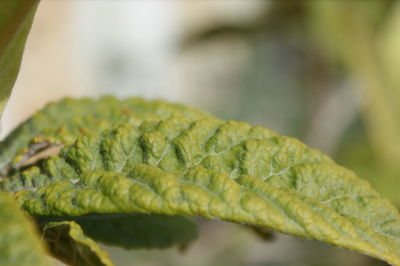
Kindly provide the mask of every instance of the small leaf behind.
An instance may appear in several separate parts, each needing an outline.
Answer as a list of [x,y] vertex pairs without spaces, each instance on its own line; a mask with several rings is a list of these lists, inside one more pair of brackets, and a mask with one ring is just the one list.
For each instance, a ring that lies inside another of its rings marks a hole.
[[48,243],[48,245],[53,256],[70,265],[81,266],[111,266],[113,265],[109,258],[107,253],[98,246],[95,241],[84,235],[79,225],[72,221],[64,221],[60,222],[52,222],[43,227],[43,234],[45,239]]

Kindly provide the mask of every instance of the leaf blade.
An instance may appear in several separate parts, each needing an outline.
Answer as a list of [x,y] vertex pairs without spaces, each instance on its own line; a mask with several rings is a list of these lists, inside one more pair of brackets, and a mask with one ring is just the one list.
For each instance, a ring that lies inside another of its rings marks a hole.
[[330,158],[294,139],[282,136],[265,128],[251,126],[242,122],[226,121],[210,118],[200,119],[174,117],[161,120],[144,121],[139,125],[123,124],[99,134],[84,134],[72,144],[66,145],[59,155],[53,157],[7,181],[16,183],[9,187],[17,191],[18,202],[33,215],[76,216],[94,213],[149,213],[167,215],[201,216],[211,219],[218,219],[258,226],[263,226],[302,237],[323,241],[339,246],[354,249],[394,264],[400,264],[400,217],[397,209],[381,196],[365,181],[359,178],[352,172],[335,164]]

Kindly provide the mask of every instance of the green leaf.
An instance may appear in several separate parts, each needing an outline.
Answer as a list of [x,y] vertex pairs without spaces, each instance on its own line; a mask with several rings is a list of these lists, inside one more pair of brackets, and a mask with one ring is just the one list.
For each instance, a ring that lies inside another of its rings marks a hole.
[[96,100],[86,98],[84,99],[76,99],[66,98],[56,103],[52,103],[29,119],[23,123],[6,138],[0,145],[0,167],[5,175],[10,170],[17,169],[25,164],[23,163],[37,153],[53,146],[67,144],[73,142],[77,137],[86,132],[99,132],[125,122],[133,125],[137,125],[146,120],[156,120],[165,119],[171,117],[183,116],[196,119],[210,116],[207,113],[178,104],[167,103],[160,101],[148,101],[138,98],[134,98],[119,100],[111,96],[107,96]]
[[330,158],[292,138],[285,137],[262,127],[254,127],[242,122],[226,121],[210,118],[203,119],[179,117],[145,121],[138,125],[125,123],[113,128],[81,135],[75,142],[66,145],[58,155],[53,155],[34,164],[14,171],[12,176],[3,177],[3,188],[15,191],[18,202],[32,215],[56,216],[79,216],[89,214],[111,214],[132,213],[199,216],[211,219],[220,219],[255,226],[262,226],[298,236],[322,241],[346,248],[353,249],[396,265],[400,263],[400,216],[398,210],[382,197],[365,181],[359,178],[352,172],[334,163]]
[[0,3],[0,81],[0,117],[2,112],[18,74],[27,37],[31,27],[33,19],[39,0],[2,0]]
[[109,258],[107,253],[100,248],[93,240],[85,236],[79,225],[72,221],[63,221],[61,222],[54,222],[50,223],[43,228],[43,235],[50,248],[52,255],[70,265],[83,266],[96,266],[100,265],[105,266],[109,266],[113,265]]
[[36,265],[40,266],[49,264],[44,247],[40,241],[32,222],[20,211],[11,194],[0,191],[0,265],[21,266]]
[[[113,215],[88,215],[76,217],[69,217],[55,218],[58,220],[72,220],[81,227],[84,234],[89,237],[106,245],[123,247],[124,249],[151,248],[165,248],[174,245],[179,245],[181,248],[186,246],[198,236],[197,225],[193,220],[188,217],[180,216],[176,216],[140,214],[117,214]],[[38,217],[40,223],[45,223],[46,221],[54,219],[54,217]]]

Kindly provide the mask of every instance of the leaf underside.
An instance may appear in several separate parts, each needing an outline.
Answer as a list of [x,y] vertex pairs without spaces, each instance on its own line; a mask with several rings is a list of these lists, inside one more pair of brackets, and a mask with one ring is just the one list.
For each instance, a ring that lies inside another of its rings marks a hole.
[[73,222],[78,226],[80,226],[84,234],[94,240],[110,246],[117,246],[128,250],[142,248],[151,249],[156,248],[158,249],[170,247],[174,245],[178,245],[183,248],[196,238],[198,234],[197,229],[197,224],[191,218],[182,216],[174,216],[151,214],[120,214],[108,215],[103,214],[99,215],[88,215],[76,217],[37,217],[37,221],[42,225],[52,220],[56,220],[64,222]]
[[[161,102],[148,102],[136,99],[149,108],[138,115],[133,110],[134,103],[123,112],[135,115],[135,119],[121,118],[121,110],[130,100],[119,101],[112,98],[105,98],[91,104],[112,102],[109,109],[100,108],[83,118],[80,111],[72,110],[69,118],[59,115],[60,124],[44,130],[48,113],[52,114],[55,120],[63,108],[53,104],[33,118],[40,122],[26,122],[36,125],[36,132],[28,134],[24,124],[2,144],[8,150],[3,156],[3,189],[15,191],[17,200],[24,209],[34,216],[79,216],[91,214],[113,214],[134,213],[168,215],[202,216],[211,219],[219,219],[256,226],[263,226],[298,236],[322,241],[343,247],[353,249],[393,264],[400,264],[400,217],[396,208],[383,198],[365,181],[359,178],[352,172],[334,163],[330,158],[292,138],[285,137],[262,127],[254,127],[242,122],[226,121],[210,118],[205,114],[183,108],[163,116],[153,112],[160,106],[170,106]],[[60,152],[29,164],[20,161],[29,161],[29,148],[22,151],[10,148],[20,137],[28,147],[43,140],[64,145]],[[80,101],[68,100],[58,104],[72,106]],[[7,156],[15,159],[6,161]],[[97,123],[90,123],[93,118]]]

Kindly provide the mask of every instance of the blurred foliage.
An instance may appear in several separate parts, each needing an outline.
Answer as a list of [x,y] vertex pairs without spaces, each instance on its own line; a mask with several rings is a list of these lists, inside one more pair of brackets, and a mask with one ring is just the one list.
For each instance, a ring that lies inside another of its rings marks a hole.
[[1,114],[9,96],[19,71],[26,40],[32,24],[33,19],[39,0],[2,0],[0,3],[0,81],[0,114]]
[[[183,42],[184,51],[206,43],[218,42],[231,35],[248,43],[252,54],[251,62],[242,77],[242,82],[234,88],[238,102],[230,102],[213,110],[224,117],[248,121],[254,124],[266,125],[283,133],[297,137],[331,154],[340,162],[371,182],[377,189],[396,203],[400,205],[400,195],[396,189],[400,183],[400,165],[397,160],[400,156],[400,76],[397,72],[400,67],[400,3],[395,1],[275,1],[265,6],[264,15],[244,25],[220,24],[189,34]],[[361,100],[347,103],[348,99],[343,98],[329,111],[327,116],[318,119],[318,115],[325,111],[331,98],[341,90],[352,90],[354,96]],[[332,131],[337,131],[334,138],[329,138],[326,133]],[[322,139],[322,143],[316,140],[315,136]],[[317,132],[311,132],[311,128],[317,128]],[[354,106],[346,107],[346,103]]]
[[0,237],[0,265],[15,265],[26,266],[30,265],[49,266],[50,264],[47,255],[47,247],[44,246],[36,229],[31,219],[23,212],[19,210],[19,206],[15,203],[14,196],[10,193],[0,192],[0,226],[1,230]]
[[[371,1],[363,2],[357,1],[352,3],[320,3],[312,5],[309,12],[314,35],[328,55],[332,58],[330,62],[337,61],[343,65],[348,75],[356,80],[362,90],[364,102],[360,115],[363,120],[364,131],[358,131],[357,137],[353,138],[354,144],[343,138],[344,145],[338,151],[337,157],[346,165],[354,169],[381,191],[399,205],[400,197],[396,190],[400,183],[400,169],[398,161],[400,157],[400,108],[400,85],[398,75],[393,73],[399,63],[396,56],[400,50],[400,44],[395,36],[399,36],[400,30],[398,21],[400,17],[400,4],[390,1]],[[341,158],[341,153],[346,155]]]
[[[299,138],[312,146],[319,148],[333,156],[339,163],[353,170],[360,176],[366,179],[380,192],[400,206],[400,164],[398,160],[400,156],[400,76],[397,72],[400,67],[400,1],[271,1],[266,4],[263,15],[247,22],[247,24],[219,23],[189,33],[182,41],[182,51],[189,53],[199,47],[207,45],[223,45],[233,41],[246,43],[251,56],[243,71],[239,72],[239,81],[226,87],[214,88],[222,91],[221,95],[235,94],[239,97],[222,97],[212,110],[222,118],[236,119],[267,126],[285,134]],[[382,265],[371,260],[351,263],[353,265]],[[304,263],[315,263],[315,258],[305,256]],[[323,257],[319,262],[333,261],[334,255],[330,258]],[[258,265],[271,265],[267,263]]]

